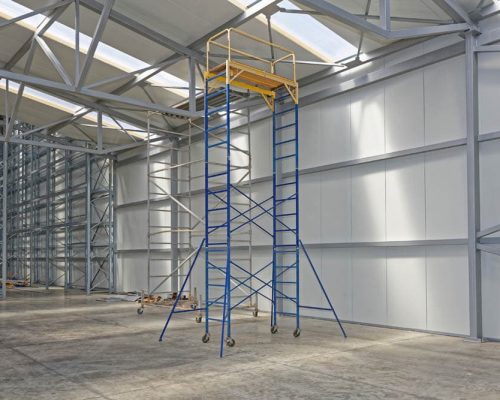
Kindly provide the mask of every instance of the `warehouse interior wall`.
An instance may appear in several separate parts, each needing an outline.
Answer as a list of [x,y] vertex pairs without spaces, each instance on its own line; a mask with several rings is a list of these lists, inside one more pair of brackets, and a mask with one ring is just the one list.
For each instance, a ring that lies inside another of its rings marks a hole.
[[[300,234],[342,320],[466,336],[469,332],[469,278],[467,248],[467,217],[465,56],[460,55],[302,107],[299,112],[300,162]],[[147,286],[146,263],[147,232],[146,185],[146,161],[138,150],[119,156],[116,172],[117,196],[117,291],[142,290]],[[480,149],[481,224],[483,229],[500,223],[500,139],[481,142]],[[500,131],[500,54],[479,55],[480,136]],[[251,130],[253,197],[258,201],[271,195],[271,120],[265,119],[252,123]],[[483,324],[485,337],[500,339],[500,258],[483,253]],[[444,36],[421,43],[345,74],[345,80],[364,75],[369,70],[388,68],[458,42],[460,38]],[[305,259],[301,259],[301,296],[305,305],[327,306],[326,300],[321,294]],[[271,241],[257,228],[253,228],[254,266],[262,266],[272,258]],[[194,211],[203,216],[203,178],[192,182]],[[302,88],[303,96],[328,87],[336,78],[329,78]],[[192,285],[203,289],[203,261],[199,259]],[[192,159],[203,159],[203,145],[199,142],[192,145]],[[330,314],[320,311],[307,311],[307,315],[328,318]],[[202,174],[202,164],[196,164],[193,175]],[[262,226],[270,226],[271,219],[262,218]],[[260,301],[260,307],[266,310],[267,303]]]

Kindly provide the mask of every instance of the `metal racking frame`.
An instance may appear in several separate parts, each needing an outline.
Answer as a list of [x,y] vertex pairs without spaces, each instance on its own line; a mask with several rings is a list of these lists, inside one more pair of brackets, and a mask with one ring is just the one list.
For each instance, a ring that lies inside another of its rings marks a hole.
[[[104,290],[111,292],[115,290],[115,241],[114,200],[115,196],[114,167],[115,162],[112,158],[74,151],[43,147],[28,144],[10,143],[0,159],[5,168],[2,172],[2,181],[7,173],[6,198],[6,246],[7,255],[6,278],[11,279],[27,280],[31,285],[54,286],[83,289],[88,293]],[[34,129],[30,125],[17,122],[14,129],[16,134]]]

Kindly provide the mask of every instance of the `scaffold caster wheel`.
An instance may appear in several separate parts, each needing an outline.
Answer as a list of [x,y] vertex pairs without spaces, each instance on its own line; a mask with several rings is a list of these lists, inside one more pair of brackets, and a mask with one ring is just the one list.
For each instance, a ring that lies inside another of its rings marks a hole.
[[196,304],[191,304],[191,306],[190,306],[192,310],[195,310],[197,308]]
[[258,317],[258,310],[254,310],[252,314],[253,314],[253,317]]
[[293,332],[293,336],[296,338],[300,336],[301,331],[300,328],[296,328]]
[[271,330],[270,330],[272,334],[276,334],[278,331],[278,327],[277,325],[273,325],[271,328]]
[[229,337],[227,337],[226,340],[226,345],[229,347],[234,347],[235,343],[235,340],[233,338]]
[[137,314],[140,315],[142,315],[144,311],[144,309],[142,308],[138,308],[137,310]]
[[209,333],[205,333],[202,338],[202,342],[204,343],[208,343],[210,339],[210,335]]
[[202,316],[200,315],[201,316],[196,316],[195,319],[196,323],[201,323],[202,321]]

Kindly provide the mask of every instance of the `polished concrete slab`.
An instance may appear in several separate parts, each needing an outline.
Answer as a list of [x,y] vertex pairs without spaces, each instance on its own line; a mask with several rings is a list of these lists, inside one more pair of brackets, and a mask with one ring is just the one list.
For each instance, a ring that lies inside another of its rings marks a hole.
[[270,335],[267,315],[256,318],[243,314],[235,316],[234,329],[235,347],[226,349],[226,355],[222,360],[218,356],[217,331],[213,332],[211,341],[205,345],[200,341],[204,328],[188,316],[176,317],[164,343],[158,343],[158,335],[168,312],[166,308],[149,307],[141,317],[136,314],[134,303],[97,301],[104,295],[85,296],[79,292],[65,292],[61,290],[24,289],[10,291],[8,301],[0,301],[0,399],[62,399],[66,400],[103,399],[113,400],[148,399],[436,399],[500,399],[500,343],[470,343],[458,338],[356,325],[345,325],[350,338],[343,340],[334,322],[304,319],[300,338],[292,337],[293,320],[283,319],[278,335]]

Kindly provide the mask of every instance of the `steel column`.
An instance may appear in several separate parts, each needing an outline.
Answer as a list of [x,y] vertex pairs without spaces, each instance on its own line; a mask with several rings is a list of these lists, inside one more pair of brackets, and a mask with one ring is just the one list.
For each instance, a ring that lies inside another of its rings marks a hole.
[[481,254],[477,247],[477,235],[480,230],[480,200],[479,163],[479,149],[478,136],[479,132],[478,117],[478,69],[477,54],[474,50],[475,42],[475,35],[470,31],[465,37],[466,47],[466,113],[467,135],[467,189],[468,211],[468,252],[469,274],[469,307],[470,337],[476,339],[482,339],[482,309],[481,286]]

